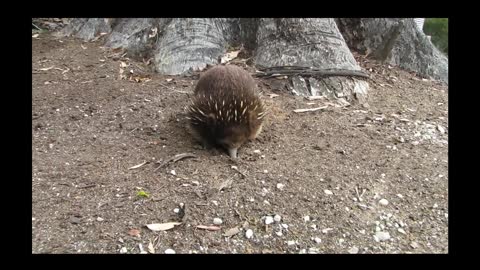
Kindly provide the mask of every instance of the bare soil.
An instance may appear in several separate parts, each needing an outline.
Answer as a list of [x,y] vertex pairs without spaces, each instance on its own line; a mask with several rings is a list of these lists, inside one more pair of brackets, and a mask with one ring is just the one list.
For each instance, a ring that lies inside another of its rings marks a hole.
[[[271,112],[258,139],[240,147],[238,160],[233,161],[221,150],[202,148],[186,130],[183,111],[197,77],[162,76],[149,71],[149,66],[126,58],[119,53],[102,47],[100,42],[84,42],[74,39],[58,39],[45,32],[32,39],[32,103],[32,167],[32,253],[141,253],[141,248],[146,252],[163,253],[168,249],[183,253],[448,253],[448,87],[433,81],[421,79],[408,72],[369,61],[357,55],[357,60],[371,76],[368,106],[329,107],[315,112],[295,113],[294,109],[317,107],[327,104],[325,100],[310,101],[280,90],[281,79],[257,80],[264,99]],[[151,231],[145,224],[182,222],[168,231]],[[176,155],[188,152],[197,156],[168,163],[156,171],[158,166]],[[215,217],[222,220],[218,230],[202,230],[198,225],[211,226]],[[280,215],[281,221],[266,225],[264,216]],[[225,233],[236,226],[238,234],[226,237]],[[254,233],[250,239],[245,236],[248,228]],[[125,79],[120,79],[120,69],[124,70]],[[142,167],[130,168],[146,162]]]

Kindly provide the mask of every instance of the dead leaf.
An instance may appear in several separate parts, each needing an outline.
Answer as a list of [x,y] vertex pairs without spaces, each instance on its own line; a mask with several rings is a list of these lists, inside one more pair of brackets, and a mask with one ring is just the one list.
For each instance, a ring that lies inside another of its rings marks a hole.
[[232,51],[225,54],[221,59],[221,63],[223,64],[229,62],[237,57],[240,51],[241,50],[236,50],[238,51]]
[[151,29],[151,32],[153,33],[149,34],[149,36],[147,37],[152,38],[156,36],[158,31],[157,27],[155,27]]
[[321,107],[314,108],[308,109],[298,109],[294,110],[294,112],[299,113],[308,112],[320,110],[327,108],[329,106],[323,106]]
[[135,169],[140,167],[146,164],[148,162],[146,161],[142,163],[131,167],[127,169],[130,170]]
[[226,231],[223,235],[223,236],[228,237],[230,237],[239,233],[240,231],[241,230],[237,227],[233,227],[235,228],[232,228]]
[[152,242],[149,242],[148,246],[147,247],[149,253],[154,254],[155,252],[154,246],[153,246]]
[[181,222],[169,222],[167,223],[163,223],[149,224],[145,225],[151,230],[154,231],[163,231],[171,229],[175,227],[176,226],[181,224]]
[[52,66],[51,67],[38,69],[41,71],[47,71],[52,69],[56,67]]
[[129,230],[128,234],[131,236],[137,237],[140,236],[140,230],[136,229],[133,229]]
[[203,225],[199,225],[197,226],[196,227],[196,228],[201,229],[212,231],[216,231],[221,229],[220,227],[211,225],[209,226]]
[[217,187],[218,191],[220,191],[228,187],[232,184],[233,180],[234,179],[228,179],[223,182]]

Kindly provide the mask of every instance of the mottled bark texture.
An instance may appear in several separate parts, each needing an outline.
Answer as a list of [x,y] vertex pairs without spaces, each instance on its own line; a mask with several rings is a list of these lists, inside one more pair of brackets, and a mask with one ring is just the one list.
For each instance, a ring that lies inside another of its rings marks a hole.
[[[170,18],[142,19],[105,19],[75,19],[59,33],[63,35],[72,35],[88,40],[97,39],[101,33],[105,33],[105,45],[116,48],[125,48],[130,57],[151,58],[157,72],[170,75],[184,74],[190,70],[202,70],[207,64],[216,65],[229,48],[242,45],[252,58],[252,62],[257,69],[274,68],[277,73],[289,76],[285,87],[298,95],[314,95],[323,94],[352,101],[365,102],[369,86],[361,77],[361,70],[350,51],[352,49],[365,53],[374,58],[409,70],[447,82],[448,78],[448,61],[414,25],[413,19],[377,19],[345,18],[341,19],[321,18],[264,18],[260,19],[244,18],[217,19],[201,18],[174,19]],[[312,72],[303,71],[296,74],[291,71],[292,66],[302,69],[310,68]]]
[[396,65],[407,70],[415,72],[421,76],[426,77],[430,77],[448,84],[448,58],[437,49],[426,36],[425,34],[416,27],[413,19],[409,18],[405,19],[365,18],[344,18],[336,20],[338,26],[350,49],[356,50],[367,55],[372,58],[379,60],[392,65]]

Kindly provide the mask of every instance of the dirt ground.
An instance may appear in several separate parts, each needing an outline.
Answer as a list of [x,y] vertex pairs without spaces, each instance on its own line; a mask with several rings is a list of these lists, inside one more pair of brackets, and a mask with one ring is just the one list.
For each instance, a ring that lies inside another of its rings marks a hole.
[[[345,107],[330,106],[323,110],[296,114],[293,109],[322,106],[326,101],[310,101],[278,90],[279,80],[258,80],[266,104],[271,110],[259,139],[244,145],[239,151],[239,160],[233,161],[222,151],[203,149],[186,131],[183,109],[196,81],[195,77],[163,76],[149,72],[146,64],[123,58],[119,53],[102,47],[100,42],[85,43],[74,39],[57,39],[44,32],[32,39],[32,134],[32,253],[256,253],[448,253],[448,87],[438,83],[416,77],[410,73],[355,57],[371,77],[368,107],[356,105]],[[167,231],[152,231],[145,225],[169,222],[182,223]],[[196,156],[169,163],[155,171],[158,166],[178,154],[190,153]],[[119,79],[119,69],[124,70],[125,79]],[[215,217],[221,219],[221,224],[213,225]],[[211,226],[206,231],[197,225]]]

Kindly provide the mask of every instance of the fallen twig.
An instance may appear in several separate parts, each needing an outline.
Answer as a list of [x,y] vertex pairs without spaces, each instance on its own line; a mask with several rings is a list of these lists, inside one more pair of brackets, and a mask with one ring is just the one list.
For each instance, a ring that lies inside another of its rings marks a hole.
[[329,106],[327,105],[325,106],[315,108],[303,109],[298,109],[294,110],[294,112],[299,113],[308,112],[315,111],[327,108]]
[[172,162],[176,162],[182,159],[187,158],[196,158],[197,156],[193,154],[189,153],[181,153],[183,154],[178,154],[162,163],[162,164],[155,169],[154,172],[163,167],[167,165],[168,163]]
[[97,185],[95,184],[88,184],[90,185],[78,186],[76,187],[79,189],[94,187]]
[[246,175],[239,170],[238,167],[234,166],[232,166],[232,170],[233,169],[239,173],[244,177],[242,178],[246,178]]

